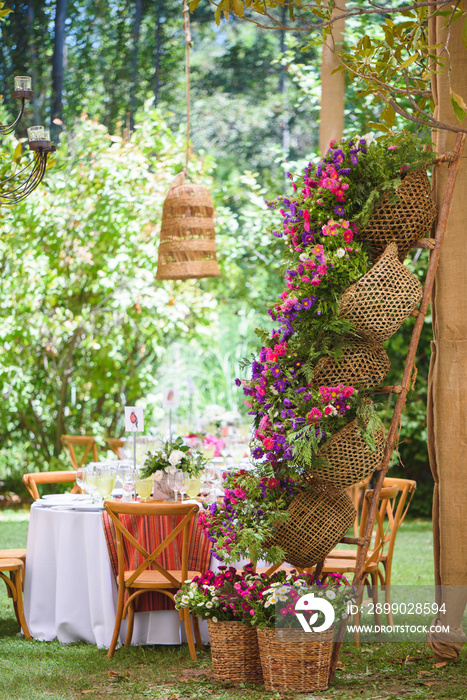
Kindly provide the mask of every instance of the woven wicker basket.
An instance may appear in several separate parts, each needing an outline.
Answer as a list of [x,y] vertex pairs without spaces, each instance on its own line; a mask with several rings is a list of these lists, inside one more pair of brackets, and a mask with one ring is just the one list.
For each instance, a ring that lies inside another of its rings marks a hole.
[[331,437],[318,452],[318,456],[326,461],[318,467],[307,470],[305,467],[304,480],[309,483],[315,476],[329,482],[339,488],[346,488],[361,481],[380,468],[383,456],[385,441],[385,432],[382,424],[373,437],[375,441],[375,450],[373,451],[363,437],[355,419]]
[[364,341],[352,339],[348,344],[344,346],[342,355],[337,361],[331,356],[320,359],[313,370],[313,380],[316,384],[328,386],[335,386],[340,383],[348,385],[370,388],[377,387],[387,375],[391,367],[391,363],[387,354],[382,345],[369,341]]
[[333,627],[323,632],[315,634],[293,629],[276,630],[272,629],[257,629],[258,640],[265,687],[267,691],[278,691],[282,693],[295,692],[307,692],[323,690],[328,687],[329,670],[333,646]]
[[403,322],[412,312],[420,301],[423,291],[423,287],[419,281],[398,259],[397,247],[395,243],[390,243],[375,265],[361,278],[344,292],[340,301],[340,317],[348,319],[352,322],[354,330],[364,338],[378,342],[383,342],[388,339],[399,329]]
[[243,682],[261,683],[263,679],[257,639],[256,629],[249,627],[243,622],[226,621],[216,622],[208,619],[207,623],[211,647],[214,675],[216,680],[235,684]]
[[309,567],[324,559],[340,540],[355,520],[356,512],[351,500],[346,492],[337,488],[331,484],[314,478],[307,488],[296,496],[287,509],[289,516],[287,521],[276,526],[270,540],[285,551],[285,560],[293,566],[304,568]]
[[431,186],[425,170],[418,170],[406,175],[401,184],[397,189],[397,199],[393,204],[389,203],[390,198],[388,194],[385,195],[381,204],[373,214],[367,226],[358,234],[358,238],[368,242],[375,258],[379,257],[389,243],[393,241],[397,244],[399,258],[402,262],[416,240],[429,234],[432,225],[437,213],[437,208],[431,194]]
[[219,276],[220,272],[217,262],[212,200],[209,192],[204,186],[192,184],[185,181],[185,172],[178,176],[169,190],[165,199],[163,209],[158,260],[157,279],[183,279]]

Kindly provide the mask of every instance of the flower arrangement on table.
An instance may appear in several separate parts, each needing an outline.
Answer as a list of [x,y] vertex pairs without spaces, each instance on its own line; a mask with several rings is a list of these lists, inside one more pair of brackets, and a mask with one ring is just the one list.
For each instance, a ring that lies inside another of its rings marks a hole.
[[186,445],[182,437],[175,437],[163,442],[160,449],[156,451],[148,453],[143,466],[143,477],[154,475],[156,481],[161,481],[165,474],[173,473],[175,470],[179,469],[193,476],[198,475],[204,468],[207,462],[202,453]]
[[254,416],[255,433],[252,454],[257,459],[269,462],[279,477],[295,472],[300,462],[314,460],[321,444],[347,423],[360,415],[361,406],[365,406],[360,427],[368,444],[372,444],[372,433],[381,427],[376,415],[372,415],[364,391],[359,387],[317,387],[313,381],[313,369],[320,357],[331,355],[338,359],[345,343],[352,340],[351,322],[339,317],[339,301],[343,291],[365,274],[371,266],[369,251],[358,240],[359,227],[364,226],[385,192],[395,191],[406,173],[426,166],[432,159],[432,152],[423,152],[419,138],[411,133],[388,136],[376,141],[371,136],[331,142],[327,153],[317,166],[309,164],[301,177],[292,180],[293,195],[287,197],[281,196],[268,205],[280,211],[283,230],[271,232],[284,240],[287,252],[284,292],[267,311],[276,325],[270,334],[257,329],[263,344],[258,357],[251,362],[251,380],[236,380],[237,385],[242,386],[249,414]]
[[272,543],[271,538],[275,525],[288,519],[287,508],[300,489],[292,476],[281,479],[260,474],[256,471],[240,470],[234,473],[223,473],[223,483],[224,495],[222,501],[210,504],[209,509],[200,514],[199,521],[206,535],[213,545],[211,553],[214,557],[227,563],[231,563],[247,556],[254,561],[265,558],[272,563],[283,561],[284,553],[282,549]]
[[213,457],[221,457],[222,451],[226,444],[226,442],[223,438],[213,434],[208,434],[204,432],[200,432],[198,433],[189,433],[185,438],[191,448],[195,448],[200,445],[202,451],[206,451],[208,453],[213,450]]

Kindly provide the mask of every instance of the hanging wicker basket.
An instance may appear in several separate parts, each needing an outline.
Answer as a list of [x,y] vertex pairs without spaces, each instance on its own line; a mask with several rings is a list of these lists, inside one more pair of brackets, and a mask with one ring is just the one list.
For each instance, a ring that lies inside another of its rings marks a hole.
[[331,356],[320,358],[313,371],[313,382],[318,385],[335,386],[340,383],[355,386],[369,388],[377,387],[383,380],[389,372],[391,365],[388,355],[381,344],[369,341],[351,339],[343,348],[343,355],[337,361]]
[[220,272],[217,261],[214,225],[214,210],[210,192],[203,186],[190,183],[185,179],[185,172],[182,172],[176,179],[167,194],[163,207],[158,260],[156,279],[186,279],[219,276]]
[[386,249],[375,265],[361,278],[344,292],[340,301],[340,317],[350,320],[353,325],[353,330],[364,338],[378,342],[383,342],[387,340],[399,329],[403,322],[412,312],[421,300],[423,288],[419,281],[398,259],[397,245],[392,242]]
[[244,682],[261,683],[263,679],[257,639],[256,629],[248,626],[244,622],[226,621],[215,622],[212,620],[207,620],[213,665],[213,669],[216,680],[236,684]]
[[328,686],[329,669],[332,655],[334,630],[332,626],[327,630],[320,633],[308,633],[302,630],[294,629],[258,629],[257,633],[265,688],[268,691],[277,691],[281,693],[297,692],[301,693],[325,690]]
[[375,443],[375,450],[370,447],[363,436],[356,420],[354,420],[332,436],[319,451],[317,456],[325,461],[318,466],[311,469],[306,468],[303,477],[305,482],[312,483],[315,476],[332,484],[336,487],[344,489],[363,480],[380,468],[383,457],[385,441],[385,433],[384,428],[381,424],[372,436]]
[[272,538],[274,544],[282,548],[285,552],[285,560],[292,565],[302,568],[310,567],[326,557],[329,552],[333,549],[355,520],[356,512],[351,500],[346,492],[328,483],[314,478],[308,487],[294,498],[287,510],[289,517],[287,521],[276,526]]
[[431,185],[425,170],[417,170],[406,175],[401,184],[397,189],[397,200],[391,204],[389,194],[385,194],[382,203],[375,211],[366,227],[359,232],[358,239],[369,243],[375,259],[381,255],[389,243],[393,241],[397,244],[399,260],[403,261],[415,241],[428,235],[437,213],[437,208],[431,193]]

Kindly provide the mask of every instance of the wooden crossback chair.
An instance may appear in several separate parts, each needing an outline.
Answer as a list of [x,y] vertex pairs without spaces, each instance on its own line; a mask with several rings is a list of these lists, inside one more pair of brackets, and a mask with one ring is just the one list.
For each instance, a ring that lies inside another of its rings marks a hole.
[[6,584],[9,596],[12,598],[15,615],[19,625],[27,639],[31,637],[24,614],[23,603],[23,581],[24,563],[23,559],[11,557],[12,558],[0,558],[0,577]]
[[38,500],[41,497],[38,490],[37,485],[57,483],[74,483],[74,490],[80,491],[76,484],[76,471],[57,471],[55,472],[42,472],[23,474],[23,482],[31,495],[34,501]]
[[[398,485],[398,491],[386,503],[383,499],[380,505],[372,543],[369,549],[369,555],[377,548],[382,550],[378,559],[378,575],[381,585],[385,587],[385,602],[390,604],[390,590],[393,554],[398,530],[405,518],[416,488],[416,481],[397,477],[386,477],[383,482],[383,488],[388,488]],[[337,549],[330,552],[326,560],[329,564],[331,559],[357,559],[358,549]],[[392,613],[390,611],[387,615],[389,625],[393,625]],[[391,609],[389,604],[386,609]]]
[[[186,580],[202,574],[197,571],[188,571],[188,555],[190,523],[200,507],[196,504],[128,503],[105,501],[105,507],[116,528],[116,539],[118,563],[118,573],[117,578],[118,596],[115,625],[112,639],[108,654],[109,659],[113,657],[118,640],[122,620],[128,615],[128,622],[125,647],[131,643],[134,618],[134,602],[137,597],[147,591],[156,591],[174,600],[174,595]],[[120,516],[125,514],[144,516],[184,516],[178,524],[153,552],[148,552],[142,544],[138,542],[121,521]],[[163,551],[172,543],[179,533],[182,533],[181,570],[168,570],[157,561]],[[136,570],[125,570],[125,543],[135,547],[144,559]],[[183,619],[191,658],[195,661],[196,655],[189,611],[185,608],[180,611],[180,619]],[[202,647],[197,618],[193,618],[193,622],[197,644]]]
[[125,444],[124,440],[115,438],[109,438],[107,441],[109,448],[117,455],[118,459],[124,459],[124,453],[123,455],[122,450]]
[[23,568],[21,572],[22,586],[24,591],[24,575],[26,560],[26,549],[22,548],[14,548],[10,549],[0,549],[0,566],[1,564],[1,560],[8,559],[20,559],[23,563]]
[[[61,440],[62,444],[70,459],[72,466],[76,470],[80,467],[85,466],[88,461],[98,462],[97,446],[95,438],[91,436],[82,436],[62,435]],[[83,452],[79,463],[75,451],[75,447],[83,448]],[[88,459],[91,452],[92,454],[92,460]]]

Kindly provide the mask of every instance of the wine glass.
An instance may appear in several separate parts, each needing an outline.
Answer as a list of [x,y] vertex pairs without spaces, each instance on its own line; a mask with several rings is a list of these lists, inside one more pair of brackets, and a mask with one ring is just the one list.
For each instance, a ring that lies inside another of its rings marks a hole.
[[137,470],[135,482],[136,490],[141,499],[144,504],[152,493],[154,481],[154,477],[152,474],[146,477],[143,476],[144,472],[141,470]]
[[115,482],[116,476],[115,471],[106,466],[96,467],[96,478],[97,490],[100,495],[104,501],[110,498]]
[[188,496],[188,497],[192,499],[196,497],[200,493],[201,487],[201,477],[192,475],[193,476],[189,476],[189,474],[185,480],[185,492]]
[[210,487],[210,492],[208,498],[208,502],[212,503],[216,502],[217,498],[217,488],[221,482],[221,470],[213,464],[211,464],[206,467],[205,472],[205,478]]
[[122,472],[121,477],[123,489],[126,495],[127,493],[130,501],[131,501],[135,490],[136,482],[136,474],[134,468],[130,467],[126,467]]
[[79,487],[80,487],[81,491],[84,495],[85,491],[86,481],[86,468],[82,467],[81,467],[76,470],[76,482]]
[[97,490],[97,482],[96,467],[95,463],[89,463],[86,468],[85,482],[85,486],[87,493],[89,493],[91,497],[91,502],[95,504],[95,499],[94,497]]

